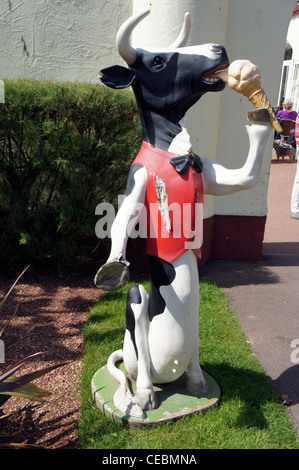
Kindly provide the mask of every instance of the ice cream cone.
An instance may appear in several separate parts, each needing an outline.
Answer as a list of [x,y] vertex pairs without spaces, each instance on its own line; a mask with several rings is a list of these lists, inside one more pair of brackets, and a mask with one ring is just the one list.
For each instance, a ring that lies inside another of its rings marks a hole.
[[242,94],[247,97],[250,102],[257,108],[265,108],[268,110],[270,117],[270,122],[272,126],[278,133],[282,133],[282,129],[277,119],[274,111],[271,105],[263,88],[261,88],[258,86],[254,86],[252,87],[248,87],[248,89],[244,90]]
[[279,134],[283,131],[277,119],[274,111],[261,84],[261,75],[258,67],[250,62],[249,60],[236,60],[229,66],[228,73],[228,83],[231,88],[247,97],[252,104],[257,108],[265,108],[268,110],[270,117],[270,122],[272,126]]

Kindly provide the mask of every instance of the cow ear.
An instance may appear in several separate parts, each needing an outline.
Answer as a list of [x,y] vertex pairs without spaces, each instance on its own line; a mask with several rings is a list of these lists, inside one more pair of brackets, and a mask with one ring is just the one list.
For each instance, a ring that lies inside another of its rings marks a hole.
[[121,89],[129,87],[132,83],[135,77],[135,74],[133,70],[121,66],[115,65],[117,66],[113,66],[106,68],[102,69],[99,73],[99,77],[102,82],[106,85],[112,88],[117,89]]

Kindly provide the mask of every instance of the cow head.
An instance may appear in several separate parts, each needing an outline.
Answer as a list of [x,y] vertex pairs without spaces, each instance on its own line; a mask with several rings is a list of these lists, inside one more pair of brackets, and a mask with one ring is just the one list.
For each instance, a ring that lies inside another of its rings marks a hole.
[[189,108],[204,94],[209,91],[221,91],[225,88],[227,75],[224,70],[228,65],[228,58],[224,47],[217,44],[207,44],[198,46],[186,47],[191,27],[191,18],[189,13],[186,14],[184,24],[177,40],[167,49],[152,50],[134,49],[131,45],[131,35],[133,30],[141,20],[151,12],[148,10],[131,17],[119,29],[116,40],[119,52],[130,68],[114,66],[100,70],[99,76],[102,82],[108,86],[118,89],[132,86],[137,100],[145,134],[148,141],[154,145],[158,143],[148,136],[149,128],[161,127],[161,120],[179,123]]

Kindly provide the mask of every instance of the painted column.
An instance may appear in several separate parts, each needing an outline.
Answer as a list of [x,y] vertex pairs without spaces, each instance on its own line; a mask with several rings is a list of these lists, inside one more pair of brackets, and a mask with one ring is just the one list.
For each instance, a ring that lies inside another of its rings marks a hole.
[[[262,84],[272,105],[276,105],[279,91],[280,79],[287,32],[295,2],[291,0],[281,1],[277,0],[251,1],[229,0],[229,6],[225,46],[231,61],[242,58],[247,58],[260,67],[262,79]],[[262,245],[267,212],[267,196],[272,150],[272,140],[270,137],[259,184],[252,189],[222,198],[215,198],[215,214],[213,239],[212,256],[217,259],[260,259],[262,252]],[[231,167],[237,167],[243,164],[248,147],[248,141],[244,127],[247,111],[253,107],[246,98],[234,93],[228,87],[222,92],[219,122],[219,132],[217,146],[217,160]]]
[[[226,47],[230,61],[238,59],[248,59],[260,66],[262,77],[262,84],[271,102],[275,105],[279,89],[280,75],[287,31],[294,5],[294,0],[264,0],[261,4],[260,0],[193,0],[159,1],[133,0],[133,13],[148,8],[151,2],[151,15],[134,31],[133,44],[137,47],[167,47],[174,39],[182,23],[185,12],[189,11],[192,16],[192,31],[189,45],[213,42],[222,44]],[[260,259],[262,252],[262,243],[267,211],[267,194],[272,148],[272,143],[270,138],[263,167],[260,183],[253,189],[227,196],[215,198],[205,196],[205,250],[211,250],[211,256],[219,259]],[[186,126],[190,134],[194,152],[218,161],[230,168],[241,167],[245,161],[249,147],[247,134],[245,128],[248,110],[253,109],[253,104],[227,87],[224,92],[206,95],[187,113]],[[272,26],[276,24],[279,17],[279,28]],[[205,259],[209,258],[210,254],[206,252]],[[211,246],[206,245],[212,239]]]

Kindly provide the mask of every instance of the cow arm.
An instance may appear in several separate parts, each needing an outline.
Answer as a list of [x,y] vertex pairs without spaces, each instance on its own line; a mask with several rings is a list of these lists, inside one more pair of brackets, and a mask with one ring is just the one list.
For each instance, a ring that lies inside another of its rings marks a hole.
[[245,163],[240,169],[228,169],[217,162],[206,158],[202,158],[203,164],[203,177],[205,194],[217,195],[225,195],[250,188],[257,184],[259,180],[264,156],[268,139],[272,129],[268,122],[258,122],[246,127],[249,139],[249,152]]
[[111,228],[111,250],[107,262],[109,262],[120,259],[126,260],[126,252],[127,242],[130,235],[129,230],[129,225],[131,220],[135,215],[139,205],[144,203],[147,176],[146,169],[140,165],[133,165],[128,176],[125,197],[118,211]]

